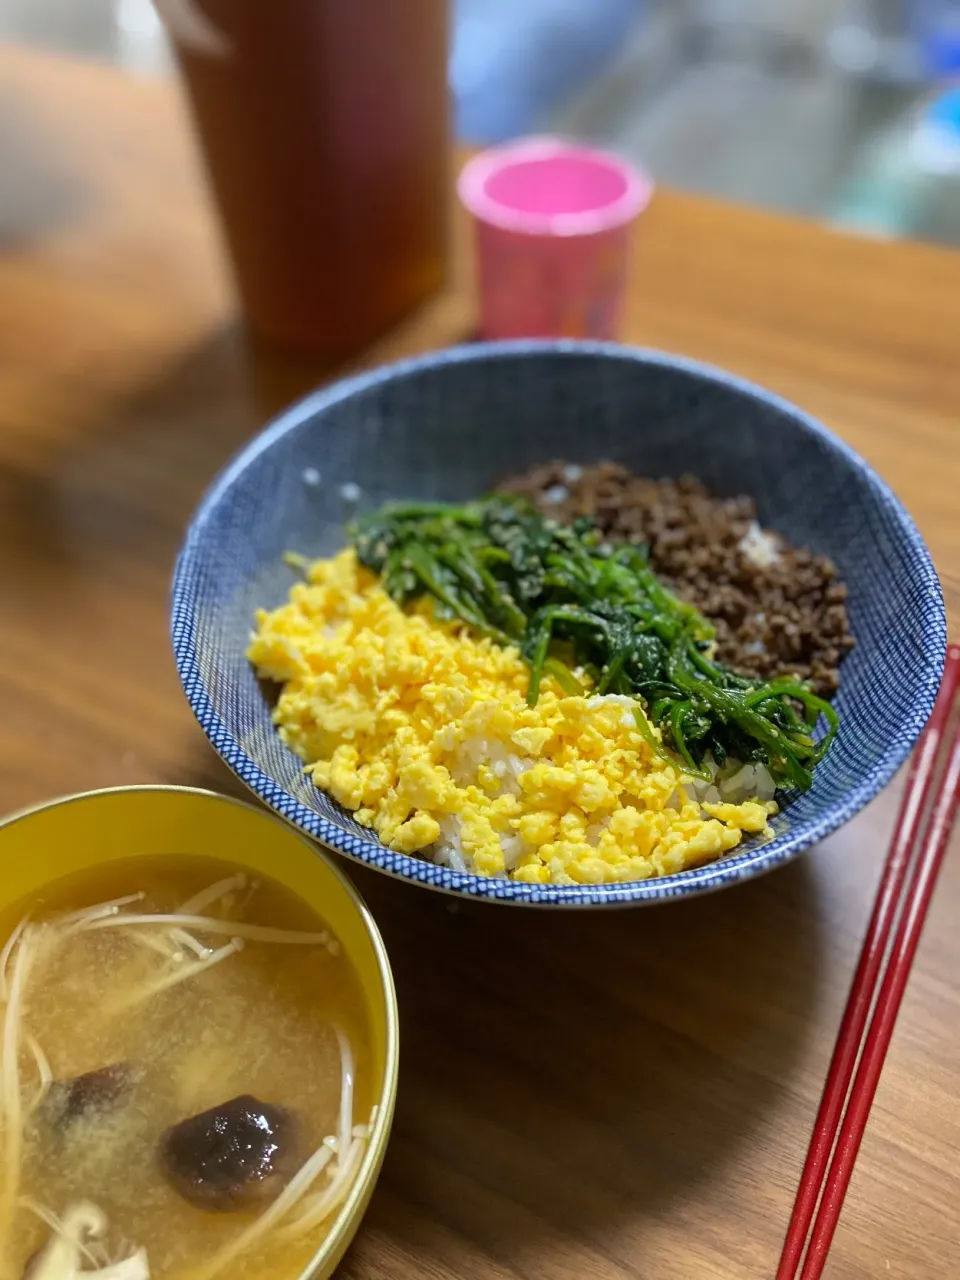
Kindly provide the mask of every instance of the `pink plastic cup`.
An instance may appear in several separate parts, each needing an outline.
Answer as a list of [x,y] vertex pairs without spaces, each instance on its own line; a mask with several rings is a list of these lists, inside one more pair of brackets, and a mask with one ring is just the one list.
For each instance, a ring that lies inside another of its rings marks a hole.
[[531,138],[484,152],[466,164],[458,181],[458,195],[475,221],[481,330],[485,338],[548,337],[609,338],[616,335],[626,280],[631,224],[649,204],[654,186],[648,177],[613,155],[550,138]]

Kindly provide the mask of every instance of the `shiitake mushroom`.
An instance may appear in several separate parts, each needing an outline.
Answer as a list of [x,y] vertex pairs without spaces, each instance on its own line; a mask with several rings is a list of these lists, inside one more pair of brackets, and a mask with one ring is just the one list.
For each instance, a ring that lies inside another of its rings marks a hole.
[[52,1082],[42,1104],[42,1116],[46,1124],[53,1129],[62,1131],[81,1118],[108,1113],[121,1104],[136,1082],[137,1070],[131,1063],[117,1062],[66,1080],[56,1080]]
[[304,1153],[302,1129],[297,1114],[282,1106],[262,1102],[251,1095],[242,1095],[182,1121],[165,1131],[158,1146],[161,1169],[174,1189],[194,1207],[213,1212],[229,1212],[256,1207],[274,1199],[300,1167]]

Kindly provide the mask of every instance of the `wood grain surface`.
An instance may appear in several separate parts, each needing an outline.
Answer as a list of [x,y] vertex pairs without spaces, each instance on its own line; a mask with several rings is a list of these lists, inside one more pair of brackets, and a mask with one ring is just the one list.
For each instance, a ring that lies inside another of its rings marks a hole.
[[[840,833],[784,871],[715,897],[647,911],[570,916],[463,907],[370,874],[355,875],[382,926],[396,970],[403,1021],[399,1114],[382,1179],[364,1226],[340,1273],[347,1280],[763,1280],[771,1275],[895,806],[895,787]],[[129,81],[114,71],[1,49],[0,63],[0,810],[103,784],[158,780],[238,790],[195,726],[175,677],[167,636],[167,592],[172,561],[191,508],[214,471],[284,400],[338,371],[263,359],[244,349],[181,107],[170,85]],[[793,221],[662,192],[639,228],[626,337],[710,360],[766,383],[820,416],[879,468],[912,510],[943,575],[954,637],[960,623],[960,358],[960,257],[925,247],[866,242]],[[831,1280],[930,1279],[960,1275],[960,866],[956,847],[946,866],[829,1267]],[[468,338],[474,329],[462,226],[451,290],[365,356],[364,363]]]

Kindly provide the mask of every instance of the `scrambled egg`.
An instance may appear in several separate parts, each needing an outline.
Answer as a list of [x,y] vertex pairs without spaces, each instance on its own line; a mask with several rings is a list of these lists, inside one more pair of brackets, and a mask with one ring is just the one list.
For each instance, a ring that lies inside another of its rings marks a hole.
[[465,627],[435,622],[427,604],[407,612],[397,606],[349,550],[308,566],[307,581],[292,587],[288,603],[272,611],[260,611],[248,655],[260,675],[284,685],[273,717],[286,744],[304,760],[310,777],[394,850],[427,855],[456,868],[528,882],[561,884],[615,882],[670,874],[714,859],[739,844],[743,834],[765,831],[773,803],[701,804],[691,801],[680,773],[656,755],[636,726],[631,700],[618,697],[571,697],[546,678],[536,708],[526,706],[528,670],[517,651],[471,635]]

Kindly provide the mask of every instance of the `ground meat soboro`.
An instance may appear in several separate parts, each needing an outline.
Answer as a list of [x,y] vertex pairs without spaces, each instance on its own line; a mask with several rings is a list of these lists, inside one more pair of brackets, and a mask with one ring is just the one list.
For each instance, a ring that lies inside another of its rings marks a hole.
[[652,567],[681,597],[694,604],[717,625],[717,658],[742,674],[767,678],[790,675],[810,682],[819,694],[830,697],[838,688],[840,661],[854,644],[845,605],[847,591],[830,559],[787,544],[780,536],[759,530],[754,500],[745,495],[724,499],[713,496],[698,479],[653,480],[637,476],[612,461],[586,467],[557,461],[505,482],[501,490],[530,497],[540,509],[565,521],[584,515],[592,517],[606,537],[647,543]]

